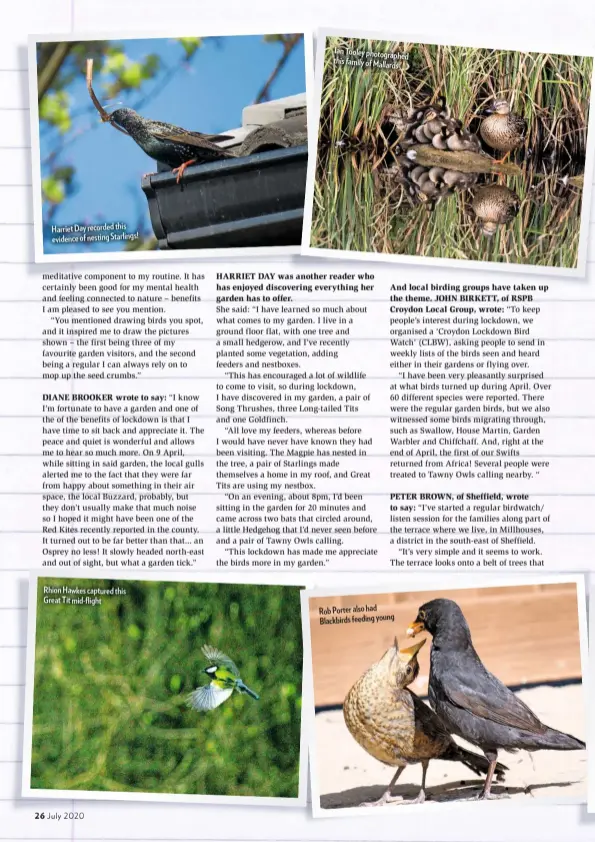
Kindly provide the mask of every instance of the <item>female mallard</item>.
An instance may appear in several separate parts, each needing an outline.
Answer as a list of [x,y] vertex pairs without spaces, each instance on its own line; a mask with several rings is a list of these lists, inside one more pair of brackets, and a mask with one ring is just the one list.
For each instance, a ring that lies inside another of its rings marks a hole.
[[493,100],[491,104],[485,111],[489,116],[481,122],[480,133],[485,143],[493,149],[504,153],[508,153],[522,145],[524,141],[527,129],[527,123],[524,118],[512,113],[508,101],[504,100]]
[[487,236],[491,237],[497,232],[498,226],[510,222],[518,213],[520,206],[520,200],[516,193],[503,185],[493,184],[478,188],[473,199],[472,208],[475,214],[481,222],[481,230]]

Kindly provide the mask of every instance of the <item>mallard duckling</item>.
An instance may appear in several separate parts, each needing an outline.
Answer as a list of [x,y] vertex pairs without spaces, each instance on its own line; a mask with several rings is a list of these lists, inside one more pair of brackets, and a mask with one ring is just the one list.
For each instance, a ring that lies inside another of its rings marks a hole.
[[475,134],[457,127],[446,139],[446,145],[449,150],[454,151],[466,151],[479,152],[481,148],[479,140]]
[[488,116],[481,122],[480,129],[481,137],[488,146],[500,152],[509,153],[523,144],[527,130],[527,123],[525,119],[511,112],[510,104],[505,100],[493,100],[485,111]]
[[494,184],[481,187],[475,193],[472,204],[472,208],[475,214],[481,222],[481,232],[490,238],[495,234],[499,226],[510,222],[518,213],[520,206],[520,200],[516,193],[503,185]]
[[435,135],[432,140],[432,144],[434,148],[441,150],[448,150],[447,142],[448,138],[448,134],[447,130],[445,126],[443,126],[440,132]]

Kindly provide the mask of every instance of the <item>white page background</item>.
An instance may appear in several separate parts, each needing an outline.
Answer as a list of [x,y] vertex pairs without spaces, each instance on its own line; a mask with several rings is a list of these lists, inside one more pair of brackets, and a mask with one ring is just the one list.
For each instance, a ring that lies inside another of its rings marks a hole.
[[[264,0],[228,0],[224,3],[207,3],[202,0],[104,0],[95,3],[88,0],[3,0],[0,33],[0,281],[0,338],[6,336],[9,323],[12,336],[34,336],[39,296],[38,279],[44,267],[32,267],[32,211],[26,71],[26,40],[29,33],[94,32],[134,33],[178,30],[180,34],[200,34],[202,25],[223,32],[245,28],[289,32],[324,26],[421,34],[430,42],[433,34],[456,43],[478,42],[484,32],[488,42],[514,48],[593,53],[595,49],[595,3],[585,2],[501,0],[498,4],[459,0],[452,2],[421,0],[411,4],[390,0],[373,0],[365,4],[351,0],[302,0],[294,4]],[[292,840],[430,840],[505,842],[540,840],[595,840],[595,815],[588,816],[585,807],[514,806],[503,803],[479,804],[455,811],[425,810],[416,815],[385,812],[378,817],[314,821],[306,811],[286,809],[76,802],[40,802],[19,800],[22,727],[26,590],[25,570],[39,566],[36,512],[32,506],[31,523],[10,528],[12,502],[1,496],[0,566],[0,840],[40,839],[88,840]],[[0,356],[0,415],[10,415],[12,406],[30,417],[39,411],[40,388],[32,373],[38,355],[33,344],[19,343],[21,378],[4,378]],[[595,558],[576,561],[586,537],[559,538],[560,567],[547,566],[549,571],[595,568]],[[560,297],[595,300],[592,247],[588,281],[556,281]],[[10,479],[27,474],[27,458],[0,459],[3,488],[10,487]],[[56,812],[58,807],[85,812],[84,821],[36,821],[35,811]],[[419,281],[429,274],[438,282],[445,274],[435,269],[391,267],[381,271],[386,278],[397,271]],[[370,577],[341,574],[341,586],[370,582]],[[321,586],[330,586],[337,580],[326,574],[316,579]],[[585,521],[580,531],[592,535],[593,527]],[[586,459],[585,476],[593,470]],[[377,578],[387,583],[385,572]],[[0,353],[8,353],[0,342]]]

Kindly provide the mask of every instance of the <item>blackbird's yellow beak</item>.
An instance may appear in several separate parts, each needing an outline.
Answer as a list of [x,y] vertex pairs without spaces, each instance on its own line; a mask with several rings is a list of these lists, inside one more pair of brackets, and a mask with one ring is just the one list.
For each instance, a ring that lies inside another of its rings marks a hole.
[[407,656],[410,659],[414,657],[424,645],[427,638],[420,639],[420,641],[405,649],[400,650],[400,654]]
[[418,634],[425,630],[425,626],[423,622],[416,620],[409,625],[407,629],[407,637],[414,637]]

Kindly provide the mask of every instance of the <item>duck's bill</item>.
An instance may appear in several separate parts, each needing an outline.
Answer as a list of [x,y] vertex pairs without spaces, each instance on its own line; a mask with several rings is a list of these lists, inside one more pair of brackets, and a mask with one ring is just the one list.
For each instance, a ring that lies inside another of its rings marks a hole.
[[425,626],[423,622],[419,621],[413,621],[407,628],[407,637],[414,637],[421,632],[425,631]]

